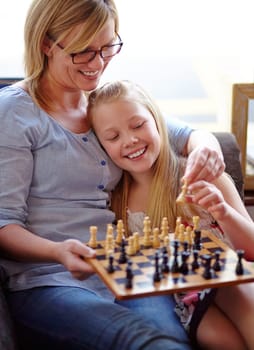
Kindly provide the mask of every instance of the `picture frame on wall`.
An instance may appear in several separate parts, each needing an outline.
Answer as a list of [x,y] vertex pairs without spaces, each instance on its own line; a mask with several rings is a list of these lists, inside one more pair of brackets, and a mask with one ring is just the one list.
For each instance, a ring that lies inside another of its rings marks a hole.
[[241,162],[242,170],[244,178],[244,189],[247,191],[254,191],[254,83],[242,83],[240,84],[233,84],[232,107],[232,114],[231,131],[235,136],[239,145],[241,153]]

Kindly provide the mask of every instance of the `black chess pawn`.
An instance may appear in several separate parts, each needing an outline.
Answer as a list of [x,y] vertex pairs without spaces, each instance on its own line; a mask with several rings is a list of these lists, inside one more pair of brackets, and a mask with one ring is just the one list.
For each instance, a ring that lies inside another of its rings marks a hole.
[[125,287],[129,289],[130,288],[132,288],[133,284],[133,275],[132,266],[132,262],[129,260],[127,264],[126,271],[126,280]]
[[155,254],[155,271],[153,277],[153,281],[155,282],[159,282],[161,279],[161,273],[159,263],[159,254],[157,251]]
[[184,251],[186,251],[187,253],[189,245],[188,241],[184,241],[183,243],[183,247]]
[[201,257],[203,258],[205,262],[204,271],[202,275],[205,279],[210,279],[212,278],[211,261],[211,257],[212,259],[211,255],[205,254]]
[[192,270],[194,271],[200,267],[200,264],[198,260],[199,256],[199,250],[193,250],[193,255]]
[[201,241],[201,230],[196,230],[198,229],[194,230],[194,249],[197,250],[201,250],[202,246]]
[[178,254],[178,249],[179,251],[180,244],[179,239],[178,241],[177,239],[173,241],[174,252],[174,256],[177,256]]
[[189,253],[187,251],[183,251],[181,255],[182,261],[180,268],[180,272],[185,275],[189,273],[188,272],[189,270],[187,261],[189,257]]
[[128,259],[127,258],[126,247],[126,243],[124,239],[123,239],[121,243],[121,251],[118,262],[120,263],[118,264],[122,264],[127,263]]
[[238,260],[236,266],[235,273],[238,275],[242,275],[244,274],[244,270],[242,262],[242,259],[244,255],[244,250],[239,249],[236,251],[238,258]]
[[166,249],[163,249],[162,254],[163,254],[162,257],[162,272],[165,273],[169,273],[170,269],[168,263],[169,258],[168,257],[168,253],[166,248],[164,247]]
[[113,273],[115,270],[115,268],[113,264],[114,260],[114,259],[113,255],[110,255],[109,258],[109,262],[108,267],[107,269],[108,273]]
[[178,240],[175,240],[173,244],[174,246],[174,257],[173,262],[171,268],[171,272],[174,273],[178,273],[179,271],[178,254],[179,245],[180,245]]
[[216,251],[215,254],[215,261],[213,265],[213,270],[216,271],[220,271],[221,269],[220,255],[220,251]]

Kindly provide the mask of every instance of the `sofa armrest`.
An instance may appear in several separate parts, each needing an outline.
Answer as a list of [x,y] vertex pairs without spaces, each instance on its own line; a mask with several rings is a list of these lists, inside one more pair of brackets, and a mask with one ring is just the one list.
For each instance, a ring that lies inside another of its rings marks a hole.
[[242,170],[241,166],[240,149],[234,134],[227,132],[214,132],[214,134],[218,140],[222,149],[223,154],[226,167],[225,171],[231,176],[235,183],[237,189],[242,199],[244,199],[244,183]]
[[11,319],[7,303],[5,297],[3,289],[0,282],[0,349],[3,350],[18,350],[17,345],[15,339],[15,335],[13,323]]

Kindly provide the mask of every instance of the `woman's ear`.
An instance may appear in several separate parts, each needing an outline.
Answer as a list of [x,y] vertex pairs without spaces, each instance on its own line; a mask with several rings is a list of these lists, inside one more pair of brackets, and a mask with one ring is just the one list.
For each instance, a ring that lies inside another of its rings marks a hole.
[[45,55],[49,57],[51,54],[51,40],[47,37],[49,36],[45,36],[45,37],[42,44],[42,51],[43,51]]

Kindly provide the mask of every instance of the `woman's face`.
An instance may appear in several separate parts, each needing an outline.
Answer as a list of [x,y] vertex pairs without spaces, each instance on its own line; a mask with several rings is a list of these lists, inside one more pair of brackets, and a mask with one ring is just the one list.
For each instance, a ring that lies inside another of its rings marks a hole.
[[[79,90],[90,91],[94,89],[98,86],[101,77],[110,60],[111,59],[103,59],[98,52],[94,59],[89,62],[74,64],[71,55],[65,53],[61,47],[65,47],[71,41],[75,34],[80,29],[77,26],[61,44],[60,42],[60,46],[56,45],[52,51],[44,51],[48,58],[48,66],[47,77],[65,90]],[[108,21],[99,33],[95,37],[88,49],[93,50],[99,50],[102,46],[109,45],[115,42],[115,24],[113,19]],[[49,40],[52,46],[53,42],[54,41]]]

